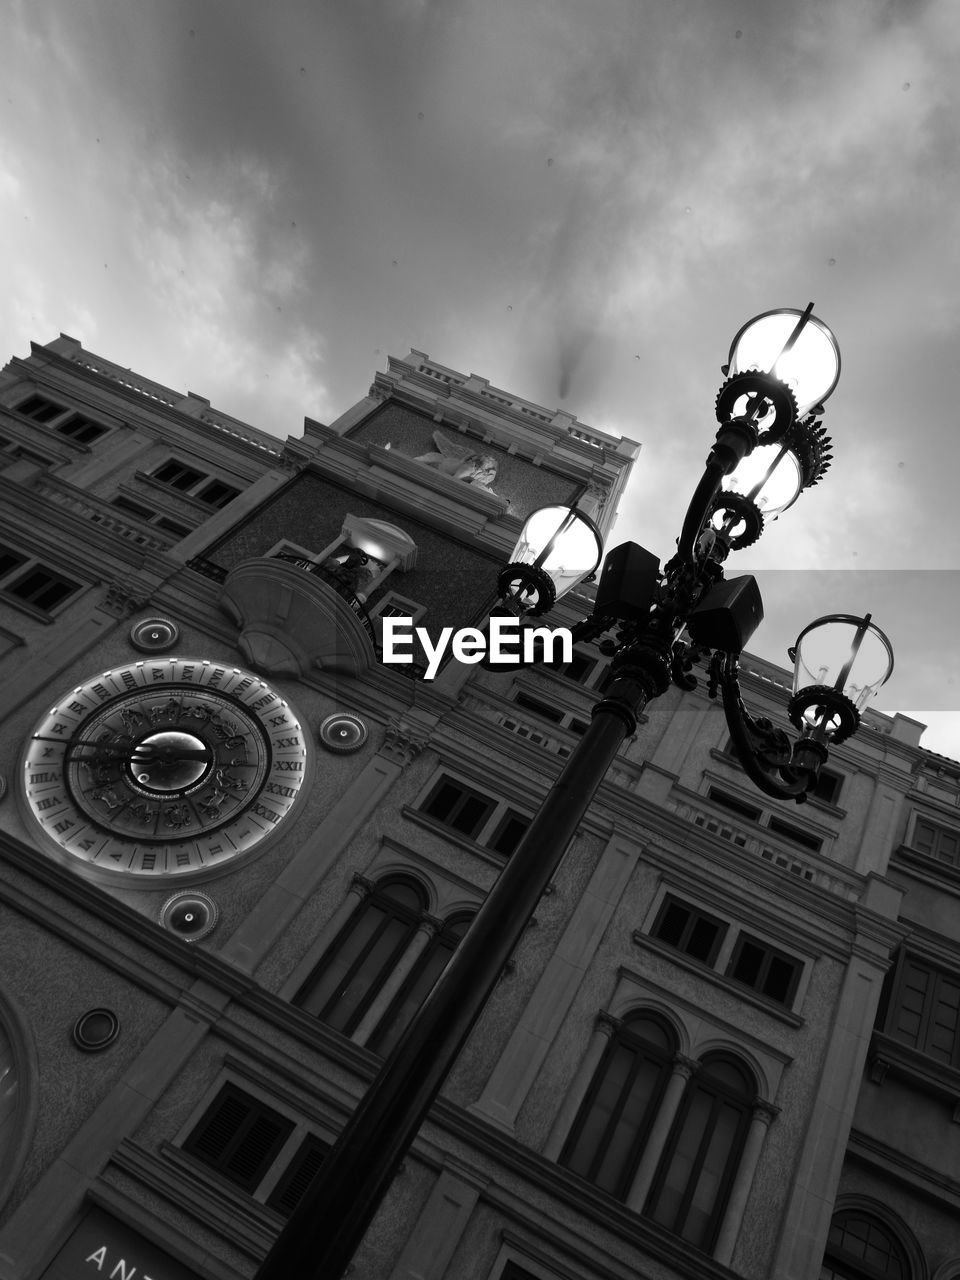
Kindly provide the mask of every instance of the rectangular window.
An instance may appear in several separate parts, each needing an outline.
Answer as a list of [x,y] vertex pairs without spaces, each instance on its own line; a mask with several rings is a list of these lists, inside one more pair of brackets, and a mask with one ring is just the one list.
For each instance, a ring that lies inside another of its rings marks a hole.
[[795,994],[802,966],[799,961],[778,951],[757,939],[742,933],[737,940],[728,970],[728,976],[762,995],[785,1005],[790,1005]]
[[496,806],[495,801],[447,777],[442,777],[437,784],[422,807],[423,812],[470,838],[475,840]]
[[226,483],[175,459],[171,459],[157,468],[151,475],[152,479],[209,506],[219,509],[231,502],[242,490],[236,486]]
[[708,799],[748,820],[756,822],[761,818],[762,810],[746,802],[715,787],[711,787],[708,792]]
[[14,570],[27,563],[27,557],[8,547],[0,546],[0,581]]
[[184,1150],[247,1192],[253,1192],[295,1127],[292,1122],[258,1100],[231,1084],[226,1084],[183,1144]]
[[557,673],[580,684],[586,684],[589,678],[597,666],[599,662],[588,653],[584,653],[575,649],[571,661],[557,668]]
[[11,547],[0,545],[0,590],[6,597],[23,603],[41,611],[48,612],[63,603],[80,589],[80,584]]
[[955,866],[960,862],[960,832],[933,823],[923,818],[917,817],[913,833],[912,848],[939,861]]
[[45,424],[65,412],[65,406],[57,404],[38,394],[34,394],[15,407],[18,412],[38,423]]
[[513,700],[516,705],[534,713],[551,722],[558,723],[563,720],[563,712],[539,700],[524,693],[518,693]]
[[220,510],[240,494],[240,490],[219,480],[215,480],[200,488],[195,496],[201,501]]
[[812,851],[819,851],[822,846],[822,840],[799,828],[772,815],[767,824],[769,830],[799,845]]
[[887,1017],[887,1032],[893,1037],[946,1065],[960,1067],[960,977],[907,954],[902,960],[895,979],[894,992]]
[[402,617],[409,618],[413,624],[418,624],[427,611],[424,605],[412,599],[393,591],[387,591],[374,603],[368,608],[369,616],[373,619],[392,617]]
[[153,474],[153,479],[174,489],[185,492],[193,488],[206,478],[204,474],[174,460],[170,460],[159,467]]
[[664,900],[651,931],[652,936],[694,958],[707,964],[714,964],[727,929],[725,923],[692,906],[670,897]]
[[826,770],[821,770],[816,784],[813,790],[809,795],[826,803],[835,805],[838,801],[844,779],[842,775]]
[[507,810],[488,842],[487,847],[508,857],[513,854],[529,824],[529,819],[511,810]]
[[108,432],[105,426],[94,422],[80,414],[76,413],[71,415],[63,422],[59,424],[53,429],[58,433],[80,444],[90,444]]
[[447,775],[441,775],[419,807],[420,811],[488,849],[505,857],[511,856],[530,823],[529,817],[511,808],[503,801],[477,791],[462,782]]
[[266,1203],[285,1217],[289,1216],[306,1193],[330,1149],[331,1145],[310,1134],[301,1145],[287,1169],[268,1198]]
[[36,565],[25,573],[4,585],[4,590],[18,599],[47,612],[62,603],[79,588],[77,584],[40,565]]

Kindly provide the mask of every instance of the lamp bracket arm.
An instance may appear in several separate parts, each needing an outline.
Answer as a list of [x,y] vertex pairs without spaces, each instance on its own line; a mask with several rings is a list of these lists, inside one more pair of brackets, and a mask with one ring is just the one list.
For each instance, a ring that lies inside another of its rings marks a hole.
[[708,692],[715,697],[718,685],[721,692],[725,716],[735,752],[747,775],[762,792],[775,798],[802,803],[806,801],[808,792],[815,783],[819,766],[813,767],[804,762],[803,768],[794,767],[793,762],[797,754],[787,734],[765,718],[752,716],[743,703],[738,678],[739,654],[726,654],[716,651],[711,663],[711,678]]
[[684,520],[678,544],[677,560],[683,563],[690,563],[694,561],[697,542],[704,524],[708,518],[719,490],[726,470],[721,460],[712,453],[707,460],[704,472],[691,498]]

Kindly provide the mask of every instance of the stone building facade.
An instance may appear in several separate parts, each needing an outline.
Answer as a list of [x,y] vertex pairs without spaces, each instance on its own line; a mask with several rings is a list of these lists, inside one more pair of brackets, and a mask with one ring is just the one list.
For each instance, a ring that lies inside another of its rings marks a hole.
[[[638,447],[411,353],[377,375],[368,395],[329,426],[311,420],[284,442],[115,365],[64,336],[7,365],[0,380],[0,775],[0,951],[0,1280],[96,1275],[221,1279],[252,1276],[360,1096],[461,937],[601,696],[608,658],[588,644],[565,667],[497,673],[448,661],[433,682],[422,679],[424,653],[396,668],[377,660],[383,618],[405,616],[433,632],[482,623],[495,599],[496,576],[530,510],[575,500],[608,532]],[[868,711],[860,734],[834,751],[816,797],[790,809],[755,793],[730,751],[723,713],[700,684],[659,699],[618,758],[356,1257],[355,1275],[378,1280],[695,1280],[735,1276],[750,1280],[959,1280],[960,1186],[960,766],[920,749],[917,723]],[[742,682],[751,709],[783,721],[784,673],[748,659]],[[567,625],[590,610],[586,596],[562,602],[550,621]]]

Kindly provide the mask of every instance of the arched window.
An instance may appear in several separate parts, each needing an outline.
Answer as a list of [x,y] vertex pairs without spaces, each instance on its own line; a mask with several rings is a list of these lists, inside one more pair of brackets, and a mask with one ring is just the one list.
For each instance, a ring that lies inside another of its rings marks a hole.
[[390,1051],[416,1011],[432,989],[474,917],[470,914],[458,914],[447,920],[422,953],[374,1032],[367,1042],[367,1046],[385,1057]]
[[624,1020],[612,1037],[559,1159],[561,1163],[619,1199],[625,1198],[631,1184],[647,1135],[663,1094],[675,1049],[674,1035],[659,1020],[646,1013]]
[[905,1250],[894,1234],[879,1218],[859,1209],[849,1209],[836,1213],[832,1221],[819,1280],[911,1280],[912,1273]]
[[315,971],[297,994],[294,1003],[346,1035],[353,1032],[411,941],[427,904],[424,892],[414,880],[398,877],[382,881],[359,906],[335,940]]
[[715,1241],[750,1122],[755,1086],[748,1072],[735,1059],[718,1055],[704,1059],[697,1073],[688,1084],[656,1175],[645,1210],[651,1218],[699,1248],[709,1252]]

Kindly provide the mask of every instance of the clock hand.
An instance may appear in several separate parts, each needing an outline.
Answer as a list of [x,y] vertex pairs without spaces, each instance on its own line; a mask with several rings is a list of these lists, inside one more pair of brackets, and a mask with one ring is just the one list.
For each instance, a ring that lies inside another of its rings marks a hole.
[[34,734],[33,741],[57,743],[65,747],[65,755],[81,749],[88,750],[93,754],[80,758],[91,762],[100,759],[111,759],[133,761],[140,763],[151,762],[163,763],[194,759],[207,760],[211,757],[208,748],[193,749],[171,745],[162,745],[147,743],[132,744],[102,743],[81,739],[65,739]]
[[73,751],[81,749],[89,749],[93,751],[93,755],[82,757],[83,760],[94,761],[99,758],[122,759],[130,758],[132,747],[108,743],[102,743],[80,739],[69,739],[40,735],[33,735],[33,741],[56,743],[65,748],[65,755],[69,755]]

